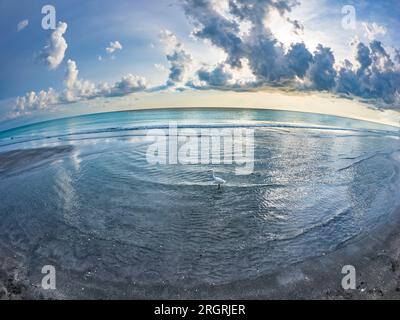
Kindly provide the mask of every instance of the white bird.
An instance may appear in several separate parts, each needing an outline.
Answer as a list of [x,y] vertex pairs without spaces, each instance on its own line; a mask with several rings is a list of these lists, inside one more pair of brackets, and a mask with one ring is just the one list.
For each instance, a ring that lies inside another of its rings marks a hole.
[[218,184],[218,189],[220,189],[221,185],[222,183],[222,185],[226,183],[226,181],[219,177],[215,176],[214,171],[215,170],[211,170],[215,185],[216,184]]

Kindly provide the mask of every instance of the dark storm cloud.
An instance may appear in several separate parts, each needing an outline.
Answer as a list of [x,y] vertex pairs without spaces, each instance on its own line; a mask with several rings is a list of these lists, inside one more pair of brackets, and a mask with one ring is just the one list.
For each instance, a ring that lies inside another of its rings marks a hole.
[[399,102],[400,75],[399,66],[395,64],[383,46],[381,42],[377,41],[372,41],[369,46],[359,42],[357,48],[356,59],[359,64],[359,68],[354,68],[350,63],[341,68],[337,82],[337,91],[358,96],[368,99],[380,99],[389,104],[395,104]]
[[331,90],[335,85],[336,71],[334,68],[335,59],[333,54],[330,48],[324,47],[322,45],[318,45],[317,49],[314,53],[313,62],[308,71],[308,77],[312,84],[312,89],[323,90]]
[[[252,71],[260,81],[265,83],[285,81],[292,78],[296,75],[304,77],[304,72],[293,59],[295,55],[302,55],[302,59],[309,60],[309,53],[304,45],[299,44],[289,56],[286,55],[282,45],[265,25],[264,20],[271,10],[276,10],[283,16],[290,11],[293,6],[298,5],[297,1],[246,0],[229,0],[229,17],[220,14],[209,0],[185,0],[184,5],[186,14],[197,27],[193,34],[199,38],[208,40],[214,45],[228,53],[226,63],[233,67],[241,67],[243,58],[247,60]],[[251,28],[245,37],[239,37],[241,22],[251,22]],[[299,22],[286,19],[291,22],[295,30],[303,28]]]
[[198,76],[200,81],[205,81],[208,85],[213,86],[222,87],[227,86],[228,82],[232,79],[232,74],[224,70],[224,66],[223,64],[219,64],[215,69],[210,71],[203,69],[199,70],[197,73]]
[[[244,59],[248,62],[250,69],[257,79],[257,85],[290,85],[297,89],[310,90],[317,90],[352,95],[367,99],[376,99],[398,107],[399,100],[400,54],[396,49],[393,60],[380,41],[373,41],[369,44],[358,43],[355,58],[357,66],[345,60],[339,68],[332,50],[320,43],[312,54],[303,43],[294,43],[287,51],[265,23],[265,17],[273,10],[278,11],[280,15],[292,24],[294,31],[299,31],[303,28],[299,21],[289,19],[286,15],[291,11],[293,7],[300,4],[296,1],[248,0],[228,0],[228,9],[224,15],[217,9],[212,1],[206,0],[184,0],[183,5],[186,15],[195,27],[193,35],[197,37],[208,41],[215,46],[223,50],[227,55],[225,64],[233,68],[240,68]],[[230,77],[223,73],[223,66],[221,65],[211,72],[202,70],[198,72],[199,79],[212,86],[225,86]],[[245,36],[240,36],[240,27],[242,22],[250,23],[250,28]]]
[[313,57],[311,53],[307,50],[304,44],[305,43],[299,43],[292,45],[287,55],[289,66],[295,73],[298,77],[303,78],[305,75],[309,67],[311,62],[313,61]]

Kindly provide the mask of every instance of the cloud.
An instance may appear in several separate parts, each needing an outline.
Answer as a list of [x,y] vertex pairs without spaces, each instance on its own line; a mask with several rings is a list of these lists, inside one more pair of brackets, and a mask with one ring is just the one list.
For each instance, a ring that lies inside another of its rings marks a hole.
[[50,105],[57,104],[59,97],[55,90],[51,88],[47,91],[43,90],[37,93],[32,91],[25,94],[27,95],[21,97],[17,97],[16,102],[15,110],[14,111],[22,113],[26,111],[44,109]]
[[29,20],[27,19],[20,21],[17,25],[17,32],[21,31],[26,28],[29,24]]
[[169,86],[173,86],[182,85],[186,83],[191,72],[193,67],[193,60],[192,56],[188,53],[186,51],[183,44],[181,43],[173,33],[167,30],[163,30],[160,35],[160,39],[165,46],[166,56],[168,61],[170,65],[168,79],[166,85]]
[[97,89],[95,84],[89,81],[85,80],[80,80],[78,77],[79,72],[76,65],[75,61],[71,60],[67,60],[67,69],[65,74],[64,81],[65,89],[62,96],[62,100],[66,102],[74,102],[86,99],[94,98],[97,94]]
[[157,63],[153,65],[155,66],[154,67],[158,70],[163,71],[163,72],[169,70],[162,64]]
[[[299,21],[287,18],[293,7],[300,5],[298,1],[250,0],[227,0],[225,6],[217,5],[215,1],[209,0],[183,0],[183,8],[188,19],[194,25],[193,36],[223,50],[226,54],[226,59],[213,70],[203,67],[195,73],[199,79],[190,81],[192,84],[201,85],[219,86],[222,90],[232,81],[227,70],[241,70],[243,66],[243,61],[247,61],[249,67],[256,80],[251,87],[276,86],[289,87],[299,90],[309,90],[328,91],[338,95],[346,94],[364,99],[370,99],[377,103],[382,103],[394,107],[399,107],[400,87],[400,53],[396,49],[393,59],[380,42],[376,40],[377,35],[386,35],[386,28],[375,23],[362,23],[366,38],[370,40],[368,44],[358,43],[354,59],[356,62],[355,66],[348,60],[341,62],[336,61],[333,51],[329,48],[320,43],[312,54],[303,43],[292,43],[288,48],[274,35],[266,22],[266,18],[272,13],[277,13],[285,20],[292,24],[296,31],[300,31],[304,28]],[[249,26],[244,34],[240,32],[244,24]]]
[[356,60],[360,63],[360,67],[359,71],[362,72],[366,70],[372,63],[372,60],[370,56],[371,54],[371,52],[368,46],[367,46],[363,43],[359,42],[361,43],[358,43],[357,48]]
[[[295,0],[227,0],[223,3],[215,0],[182,0],[184,10],[187,17],[193,25],[192,36],[220,49],[225,53],[225,57],[214,65],[207,65],[195,60],[175,34],[167,30],[161,32],[160,39],[164,46],[166,58],[168,62],[168,75],[165,85],[151,89],[155,91],[168,88],[227,89],[254,90],[268,86],[280,87],[305,91],[309,90],[326,91],[343,96],[356,97],[394,108],[400,106],[400,51],[395,49],[392,55],[388,52],[383,44],[375,39],[377,35],[385,34],[386,29],[376,24],[363,24],[367,38],[372,40],[367,43],[359,42],[354,43],[354,58],[343,61],[337,61],[333,51],[329,47],[319,44],[311,51],[301,42],[284,44],[269,28],[266,17],[272,13],[277,14],[299,32],[303,29],[301,23],[288,17],[293,8],[300,4]],[[79,72],[75,62],[68,59],[63,91],[57,92],[51,89],[37,93],[31,92],[17,99],[15,111],[23,113],[29,110],[46,108],[48,106],[102,97],[122,96],[145,90],[147,86],[144,78],[129,74],[112,84],[107,83],[97,84],[79,78]],[[66,23],[59,23],[45,49],[45,59],[51,68],[57,67],[63,59],[67,45],[63,37],[67,27]],[[116,50],[122,50],[122,45],[117,41],[113,41],[106,50],[112,57]],[[160,65],[155,66],[162,69]]]
[[230,72],[224,64],[219,64],[213,69],[212,70],[200,69],[197,73],[199,80],[203,82],[209,86],[220,87],[225,87],[229,84],[233,77],[232,73]]
[[59,22],[56,28],[52,33],[46,45],[41,52],[39,56],[40,61],[41,61],[49,67],[49,69],[56,69],[60,65],[64,58],[68,45],[66,41],[63,37],[67,29],[67,23],[63,22]]
[[291,46],[288,52],[287,57],[289,68],[293,70],[297,77],[304,78],[308,69],[310,65],[313,60],[313,56],[307,49],[303,43],[296,43]]
[[400,63],[400,50],[396,49],[395,50],[395,60],[399,65]]
[[[209,41],[213,45],[222,49],[228,54],[227,63],[233,66],[240,66],[241,64],[240,60],[245,54],[242,40],[239,36],[240,30],[240,25],[238,21],[232,20],[228,17],[220,12],[214,2],[201,0],[200,1],[190,0],[186,0],[184,3],[184,9],[186,14],[195,25],[195,30],[192,32],[195,37]],[[232,2],[231,14],[241,14],[241,12]]]
[[108,54],[112,54],[117,50],[122,50],[123,48],[120,42],[118,41],[112,41],[110,42],[108,47],[106,47],[106,50]]
[[378,35],[385,35],[387,31],[385,27],[383,26],[381,26],[374,22],[372,23],[362,22],[362,26],[364,30],[364,34],[368,41],[372,41],[375,40]]
[[[292,24],[295,30],[301,30],[302,26],[297,20],[293,21],[286,16],[294,6],[298,5],[297,1],[283,1],[261,0],[257,1],[249,0],[228,0],[228,12],[223,15],[211,1],[203,0],[186,0],[184,6],[186,15],[196,25],[192,35],[205,40],[226,52],[227,56],[225,63],[234,68],[241,68],[244,60],[248,61],[249,67],[259,82],[264,84],[273,83],[282,83],[305,75],[305,67],[309,64],[311,55],[302,43],[296,44],[291,48],[288,56],[282,43],[277,40],[265,22],[265,18],[272,12],[276,12]],[[245,35],[241,35],[240,31],[243,24],[250,25]],[[302,54],[302,61],[305,65],[301,65],[294,59]]]
[[80,80],[78,77],[79,73],[75,61],[71,60],[68,60],[66,73],[64,79],[64,83],[65,89],[62,96],[62,100],[66,102],[73,102],[90,99],[98,97],[105,97],[124,96],[133,93],[145,90],[146,88],[146,80],[142,77],[137,76],[130,74],[124,76],[118,81],[113,84],[104,83],[97,85],[87,80]]
[[133,93],[145,90],[147,86],[145,78],[129,74],[123,77],[118,81],[112,84],[105,83],[97,84],[87,80],[79,79],[79,71],[75,61],[68,59],[63,83],[65,87],[60,93],[51,88],[46,91],[41,91],[37,93],[32,91],[21,97],[17,97],[12,113],[12,117],[30,113],[36,110],[41,110],[62,104],[88,100],[100,97],[107,97],[124,96]]
[[122,77],[121,79],[111,86],[104,84],[100,87],[98,95],[106,97],[123,96],[133,93],[138,92],[145,90],[147,86],[146,81],[144,77],[137,76],[130,74]]
[[310,82],[310,88],[318,90],[331,90],[335,85],[336,71],[334,67],[335,59],[333,54],[330,48],[325,47],[321,45],[318,45],[317,49],[314,53],[313,62],[307,72],[307,78]]
[[399,105],[400,101],[400,69],[399,62],[395,63],[385,49],[381,42],[374,40],[368,46],[363,43],[357,43],[356,61],[358,62],[358,67],[354,67],[352,64],[348,63],[341,68],[337,82],[337,91],[361,97],[367,99],[373,99],[380,100],[387,104],[394,106]]

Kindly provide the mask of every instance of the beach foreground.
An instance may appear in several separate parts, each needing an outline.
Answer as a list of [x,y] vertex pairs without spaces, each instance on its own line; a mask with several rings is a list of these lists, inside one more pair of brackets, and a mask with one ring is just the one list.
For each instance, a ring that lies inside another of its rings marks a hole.
[[[241,281],[221,286],[204,286],[182,289],[167,286],[149,287],[132,287],[130,292],[126,292],[126,298],[133,299],[341,299],[400,299],[400,235],[398,231],[400,227],[400,208],[392,214],[392,223],[378,227],[370,233],[360,236],[336,251],[325,256],[305,261],[297,265],[292,266],[273,275],[246,281]],[[46,299],[61,298],[57,293],[46,291],[26,280],[26,271],[24,267],[15,265],[13,254],[0,245],[0,299]],[[354,265],[357,272],[357,288],[353,290],[344,290],[341,285],[342,276],[341,269],[346,264]],[[87,291],[84,295],[80,291],[71,292],[62,298],[71,299],[87,298],[87,292],[92,292],[105,298],[110,298],[109,294],[118,289],[110,285],[107,293],[95,287],[82,283]]]

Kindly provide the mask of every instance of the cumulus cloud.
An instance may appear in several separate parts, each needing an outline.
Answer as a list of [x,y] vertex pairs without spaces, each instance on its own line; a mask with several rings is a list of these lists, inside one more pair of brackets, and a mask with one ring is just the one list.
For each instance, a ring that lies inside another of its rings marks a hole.
[[[292,80],[296,77],[304,77],[306,69],[311,60],[311,54],[302,43],[294,44],[288,53],[282,44],[278,41],[265,23],[265,17],[272,12],[276,12],[290,22],[297,31],[303,28],[299,22],[290,19],[286,16],[294,6],[298,5],[297,1],[247,0],[228,0],[228,14],[222,14],[212,1],[202,0],[186,0],[184,6],[186,14],[195,25],[194,36],[207,41],[225,51],[227,58],[225,63],[234,68],[241,68],[243,60],[248,61],[249,67],[260,83],[281,83]],[[243,23],[250,26],[245,34],[241,36],[240,30]],[[299,62],[295,58],[300,58]]]
[[20,21],[17,25],[17,30],[18,32],[26,28],[29,24],[29,20],[27,19]]
[[[272,13],[278,12],[281,17],[293,25],[294,29],[300,32],[303,28],[299,21],[289,19],[288,15],[295,6],[299,5],[298,1],[250,0],[227,0],[225,6],[217,5],[215,1],[209,0],[183,0],[183,6],[187,17],[194,25],[193,36],[203,40],[223,50],[226,54],[226,60],[213,69],[201,68],[196,74],[199,81],[191,81],[198,84],[223,87],[232,82],[228,70],[240,70],[243,65],[243,61],[247,61],[250,69],[256,79],[255,86],[276,85],[288,86],[301,90],[318,90],[355,96],[365,99],[374,99],[393,106],[398,105],[400,93],[399,71],[400,53],[396,49],[393,59],[381,43],[375,37],[386,34],[386,28],[375,23],[362,23],[369,44],[358,43],[355,57],[356,65],[347,60],[342,62],[336,61],[334,54],[330,48],[320,43],[312,54],[303,43],[294,43],[288,48],[274,36],[266,23],[266,17]],[[244,24],[248,26],[246,32],[242,34],[241,29]]]
[[400,63],[400,50],[396,49],[395,50],[395,60],[399,65]]
[[[321,43],[311,52],[302,42],[283,45],[269,28],[265,18],[273,12],[290,23],[299,33],[303,27],[299,21],[288,18],[292,8],[300,4],[295,0],[227,0],[223,2],[212,0],[182,0],[184,12],[194,27],[192,35],[224,51],[226,58],[212,66],[199,63],[195,60],[175,34],[167,30],[162,31],[160,37],[165,49],[166,58],[169,64],[166,85],[154,89],[190,87],[194,88],[239,89],[262,87],[269,85],[287,87],[299,90],[310,90],[327,91],[337,94],[374,100],[394,107],[400,105],[400,51],[396,49],[392,57],[380,41],[375,40],[377,35],[386,33],[386,29],[374,23],[363,25],[369,43],[355,42],[355,58],[341,62],[336,60],[332,50]],[[16,112],[24,112],[31,109],[42,109],[49,105],[95,98],[121,96],[145,90],[147,86],[144,78],[129,74],[114,83],[97,84],[79,78],[79,72],[75,62],[68,59],[64,83],[64,90],[58,93],[51,89],[37,93],[31,92],[17,99]],[[53,33],[45,52],[46,60],[51,68],[59,65],[63,59],[67,44],[63,38],[67,25],[61,22]],[[117,50],[121,50],[122,46],[118,41],[113,41],[105,50],[111,55]],[[243,74],[246,69],[246,81],[237,76]]]
[[209,86],[219,87],[223,87],[228,86],[233,77],[232,73],[228,70],[224,64],[219,64],[213,69],[212,70],[200,69],[197,73],[199,80],[203,82]]
[[29,92],[25,95],[17,98],[11,115],[16,116],[29,113],[36,110],[44,109],[61,104],[83,101],[100,97],[107,97],[124,96],[133,93],[145,90],[147,86],[145,78],[129,74],[123,77],[118,81],[112,84],[105,83],[97,84],[87,80],[83,80],[79,78],[79,71],[75,61],[68,59],[63,83],[65,87],[60,93],[51,88],[46,91],[41,91],[37,93],[33,91]]
[[394,62],[383,46],[381,42],[374,40],[368,46],[363,43],[358,43],[357,47],[356,58],[359,66],[354,66],[348,63],[340,69],[339,76],[337,80],[337,91],[358,96],[367,99],[374,99],[381,100],[388,104],[394,104],[398,105],[400,102],[400,69],[399,64]]
[[62,96],[62,99],[67,102],[73,102],[101,97],[124,96],[133,93],[145,90],[146,88],[146,80],[142,77],[137,76],[130,74],[124,76],[118,81],[113,84],[104,83],[97,85],[87,80],[82,80],[78,78],[79,73],[75,61],[71,60],[67,60],[67,68],[64,80],[65,89]]
[[153,65],[155,66],[154,67],[158,70],[163,71],[163,72],[169,70],[162,64],[157,63]]
[[366,38],[370,41],[371,41],[375,40],[378,35],[385,35],[387,31],[385,27],[377,24],[378,23],[373,22],[373,23],[362,22],[362,26],[364,30],[364,34]]
[[37,93],[33,91],[26,93],[26,95],[21,97],[17,97],[14,112],[20,114],[31,111],[36,110],[44,109],[50,105],[53,105],[57,103],[59,99],[58,93],[54,89],[50,88],[47,92],[43,90]]
[[110,42],[108,47],[106,47],[106,50],[108,54],[112,54],[117,50],[122,50],[123,48],[120,42],[118,41],[112,41]]
[[331,90],[335,85],[336,71],[334,67],[335,59],[333,54],[330,48],[325,47],[320,44],[315,52],[314,51],[313,61],[307,73],[307,77],[310,82],[310,88],[318,90]]
[[[241,59],[245,54],[240,35],[240,25],[238,21],[231,20],[229,16],[223,15],[213,1],[208,1],[202,0],[198,1],[192,0],[185,0],[184,5],[185,13],[195,25],[195,30],[193,31],[193,35],[198,38],[207,40],[217,47],[223,49],[227,54],[227,63],[233,66],[241,66]],[[231,14],[241,15],[241,11],[232,3]]]
[[168,78],[166,86],[175,86],[182,85],[186,83],[192,70],[193,66],[193,60],[192,56],[188,53],[186,51],[183,44],[177,38],[173,33],[167,30],[163,30],[160,35],[160,38],[165,47],[166,55],[168,61],[170,65]]
[[104,84],[99,87],[99,95],[102,96],[109,97],[118,96],[122,96],[141,91],[145,90],[147,86],[145,78],[135,75],[129,74],[124,76],[118,81],[112,85]]
[[368,46],[367,47],[364,43],[360,42],[357,46],[356,60],[358,61],[360,65],[360,69],[359,70],[360,72],[364,71],[372,64],[372,60],[370,56],[371,54],[371,52]]
[[59,22],[55,30],[51,34],[50,38],[45,46],[42,50],[38,58],[51,69],[55,69],[60,65],[64,58],[68,45],[64,37],[63,37],[67,29],[67,23],[63,22]]
[[80,80],[78,77],[79,72],[76,65],[76,62],[72,60],[67,60],[67,69],[65,74],[64,81],[65,89],[62,96],[62,99],[67,102],[74,102],[85,99],[89,99],[95,97],[97,93],[97,89],[95,84],[89,81],[85,80]]
[[305,46],[304,43],[298,43],[292,45],[289,50],[287,56],[288,64],[290,69],[294,71],[296,75],[300,78],[304,78],[305,75],[310,65],[313,60],[313,56],[312,55]]
[[[228,8],[221,8],[217,1],[197,0],[185,0],[184,7],[186,14],[195,26],[193,36],[204,40],[225,51],[227,59],[211,71],[207,68],[201,68],[196,74],[200,83],[218,86],[234,85],[229,69],[235,69],[239,70],[243,68],[243,61],[246,61],[253,74],[260,83],[267,83],[284,82],[299,77],[304,77],[311,55],[303,44],[299,44],[291,49],[288,56],[283,45],[276,40],[265,24],[265,18],[270,11],[274,10],[283,16],[291,11],[292,7],[298,4],[295,0],[286,3],[267,0],[252,1],[244,0],[228,1]],[[192,58],[183,48],[183,44],[177,40],[173,34],[166,32],[163,37],[172,49],[167,54],[167,58],[171,65],[169,83],[184,82],[187,71],[193,64]],[[295,29],[302,29],[301,24],[297,21],[293,21],[286,17]],[[243,33],[243,25],[249,26],[247,31]],[[295,61],[296,56],[301,57],[300,61]],[[199,83],[195,80],[191,79],[191,83]]]

